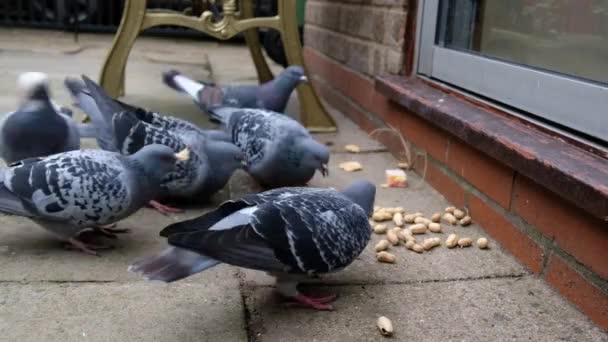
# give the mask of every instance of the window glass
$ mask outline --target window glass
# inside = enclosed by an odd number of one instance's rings
[[[438,17],[437,44],[443,47],[470,52],[493,58],[608,85],[608,0],[441,0]]]

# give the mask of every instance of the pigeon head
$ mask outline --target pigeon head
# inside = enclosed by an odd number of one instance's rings
[[[146,145],[128,158],[135,161],[146,175],[150,178],[151,181],[160,183],[167,173],[172,172],[177,161],[187,161],[189,158],[189,150],[185,149],[176,154],[170,147],[158,144],[153,144],[151,145]]]
[[[371,216],[373,213],[373,208],[375,200],[376,188],[374,184],[366,180],[356,180],[350,184],[347,188],[342,191],[344,195],[363,208],[368,216]]]
[[[306,169],[318,169],[325,178],[329,173],[327,164],[329,163],[330,153],[328,147],[309,137],[305,137],[297,140],[298,150],[303,152],[303,156],[301,160],[302,167]]]
[[[285,91],[289,91],[289,94],[299,84],[308,82],[308,79],[305,74],[304,68],[301,66],[291,66],[287,68],[277,76],[275,84],[279,89],[284,89]]]
[[[21,74],[20,74],[17,80],[17,91],[19,99],[19,105],[22,105],[29,101],[35,100],[42,101],[48,101],[50,100],[48,84],[49,84],[48,77],[45,73],[39,72],[26,72]]]
[[[223,182],[228,180],[235,170],[243,168],[245,165],[245,156],[241,149],[232,143],[216,140],[209,140],[206,145],[206,154],[212,169],[216,177],[224,177]]]

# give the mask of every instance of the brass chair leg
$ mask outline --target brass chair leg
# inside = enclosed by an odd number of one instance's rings
[[[136,39],[140,32],[142,23],[144,19],[146,11],[146,0],[125,0],[125,3],[120,25],[116,34],[111,48],[105,60],[101,70],[100,81],[100,85],[113,97],[124,95],[124,88],[125,70],[129,54]]]
[[[311,83],[303,84],[298,87],[298,96],[300,104],[300,116],[302,124],[313,132],[335,132],[337,128],[334,120],[327,112],[321,103]],[[282,40],[286,55],[288,64],[293,65],[295,64],[304,66],[304,60],[302,54],[302,48],[297,27],[296,0],[278,0],[281,31]]]
[[[274,78],[270,69],[262,52],[257,29],[251,29],[245,31],[243,34],[253,60],[257,73],[259,82],[262,83],[268,82]],[[254,16],[253,5],[252,7],[253,1],[249,0],[241,0],[240,5],[241,19],[253,18]]]

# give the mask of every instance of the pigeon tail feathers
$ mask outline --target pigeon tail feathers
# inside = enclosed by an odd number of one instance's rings
[[[25,207],[23,201],[9,190],[3,183],[0,183],[0,212],[14,215],[18,215],[28,217],[33,217],[32,213]]]
[[[199,92],[206,86],[189,78],[185,76],[176,70],[171,70],[163,73],[163,82],[168,86],[176,91],[186,93],[192,97],[196,102],[199,102]]]
[[[176,247],[169,247],[157,255],[145,258],[129,266],[128,271],[140,275],[148,280],[159,281],[167,283],[176,281],[197,273],[201,272],[220,263],[219,261],[213,259],[185,249]]]

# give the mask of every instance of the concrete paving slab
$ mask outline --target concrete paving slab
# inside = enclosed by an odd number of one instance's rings
[[[424,281],[440,281],[450,279],[462,279],[510,276],[520,276],[528,272],[512,257],[504,252],[496,243],[491,240],[491,248],[484,250],[473,247],[462,249],[450,249],[439,247],[423,254],[417,254],[401,245],[390,249],[398,258],[396,264],[385,264],[376,262],[373,246],[386,235],[374,235],[367,248],[355,262],[342,272],[325,276],[320,280],[310,281],[334,284],[371,284],[408,283]],[[356,179],[368,179],[379,185],[384,181],[384,167],[395,163],[394,158],[388,153],[362,153],[360,154],[333,154],[330,163],[330,177],[324,178],[317,175],[311,182],[310,186],[343,188]],[[403,189],[377,187],[376,204],[387,207],[402,207],[409,212],[423,212],[428,218],[435,212],[442,212],[449,203],[412,171],[408,175],[412,187]],[[474,224],[468,227],[452,226],[442,223],[444,234],[429,233],[416,236],[419,241],[432,237],[440,237],[443,245],[449,233],[455,233],[462,237],[469,237],[475,240],[479,237],[486,236],[481,228]],[[273,279],[263,273],[251,271],[244,271],[246,281],[256,284],[273,284]],[[361,162],[364,168],[361,172],[348,173],[338,168],[338,163],[353,159]],[[391,221],[387,223],[389,227],[395,226]]]
[[[393,341],[516,341],[606,341],[608,335],[595,326],[585,316],[556,294],[538,278],[527,276],[519,279],[487,279],[471,281],[445,282],[428,282],[420,284],[371,286],[342,286],[316,289],[310,288],[304,290],[322,292],[337,292],[340,296],[335,303],[336,312],[316,312],[308,309],[286,308],[280,304],[278,297],[270,288],[256,288],[246,302],[252,318],[249,326],[256,341],[349,341],[385,341],[376,328],[376,321],[379,316],[385,316],[392,320],[395,331]]]
[[[355,144],[359,146],[362,152],[372,152],[387,151],[386,147],[381,144],[377,141],[369,137],[367,133],[361,129],[353,122],[338,111],[328,106],[327,105],[327,110],[336,122],[339,131],[335,133],[320,133],[314,134],[315,139],[329,146],[331,152],[341,153],[345,152],[344,146],[348,144]]]
[[[228,281],[218,282],[209,281],[204,283],[176,283],[168,286],[148,283],[113,284],[52,284],[46,283],[18,284],[0,284],[0,341],[188,341],[247,341],[241,300],[237,283]]]
[[[140,258],[161,251],[166,245],[165,240],[158,235],[159,231],[169,224],[200,215],[204,210],[189,210],[184,214],[164,216],[150,209],[143,209],[131,217],[118,223],[118,227],[132,229],[131,234],[121,234],[117,240],[106,239],[102,240],[115,246],[113,250],[101,251],[101,257],[90,256],[77,251],[65,250],[57,238],[27,219],[11,216],[0,216],[0,271],[0,281],[118,281],[141,280],[126,271],[128,265]],[[219,266],[195,277],[189,278],[188,281],[195,281],[200,278],[213,279],[219,276],[222,280],[232,277],[232,272],[228,266]],[[217,199],[211,207],[228,198],[225,193]]]

